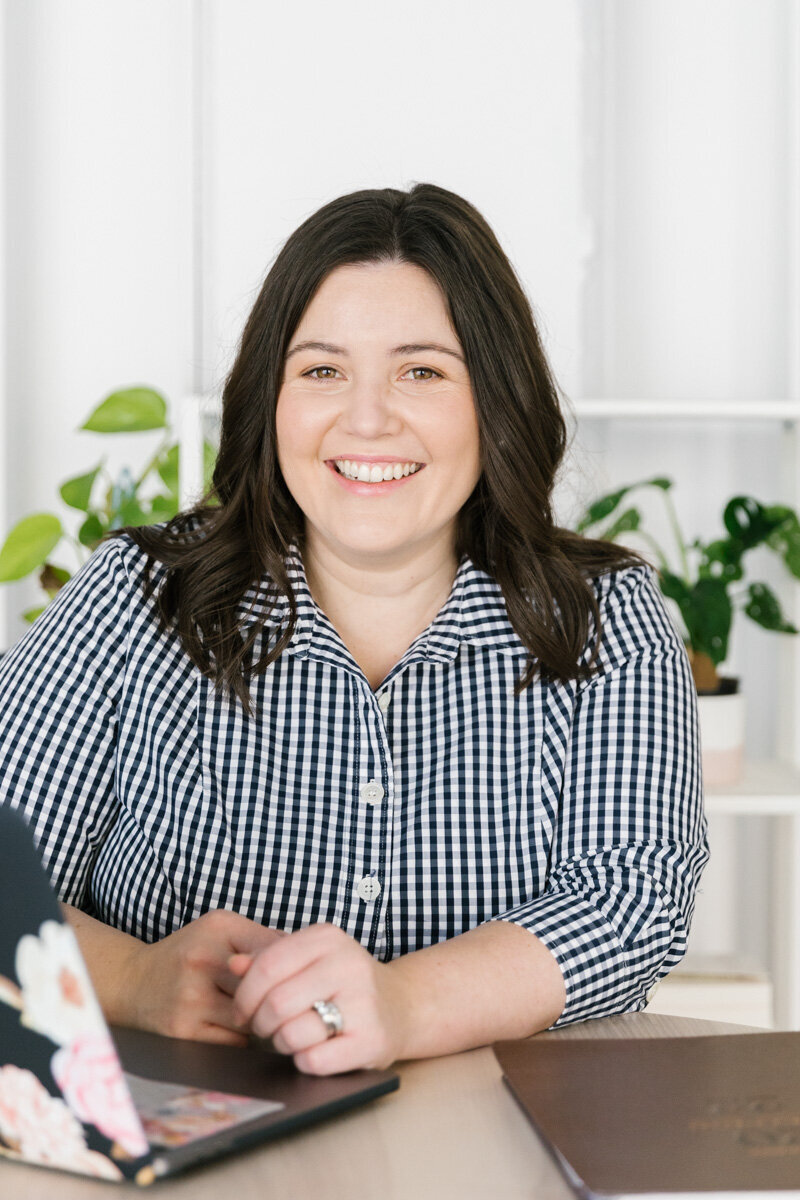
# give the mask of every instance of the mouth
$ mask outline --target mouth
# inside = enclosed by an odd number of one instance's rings
[[[350,481],[369,484],[377,484],[399,480],[419,472],[426,464],[410,460],[403,462],[367,462],[355,460],[339,459],[328,461],[328,465],[332,467],[337,473]]]

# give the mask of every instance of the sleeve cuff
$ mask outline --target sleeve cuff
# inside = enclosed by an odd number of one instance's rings
[[[550,950],[562,971],[566,992],[566,1004],[553,1029],[576,1021],[642,1010],[646,1005],[650,988],[682,957],[683,947],[667,954],[675,935],[660,904],[648,925],[646,944],[623,946],[597,903],[572,894],[552,892],[490,919],[509,921],[529,930]]]

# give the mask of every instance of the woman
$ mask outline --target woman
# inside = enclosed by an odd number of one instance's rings
[[[112,1020],[186,1037],[241,1043],[249,1033],[267,1036],[304,1071],[321,1074],[458,1050],[576,1020],[644,1007],[649,988],[684,952],[698,878],[706,859],[692,683],[684,653],[646,563],[618,547],[581,538],[555,526],[550,497],[566,439],[556,391],[522,288],[486,222],[464,199],[430,184],[409,191],[362,191],[329,203],[297,229],[277,258],[252,311],[224,391],[221,445],[210,495],[192,511],[163,526],[122,531],[104,544],[3,662],[0,677],[0,797],[26,813]]]

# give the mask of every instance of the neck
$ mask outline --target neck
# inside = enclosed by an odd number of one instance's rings
[[[303,553],[307,581],[313,598],[340,632],[363,621],[373,627],[389,616],[396,623],[398,613],[402,614],[402,624],[410,628],[419,626],[418,633],[433,619],[449,595],[458,567],[452,531],[430,543],[392,554],[376,555],[354,553],[307,533]]]

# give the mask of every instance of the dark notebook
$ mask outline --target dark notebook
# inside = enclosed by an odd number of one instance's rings
[[[23,820],[7,808],[0,807],[0,1176],[3,1156],[107,1179],[145,1184],[200,1162],[307,1125],[397,1088],[399,1080],[392,1072],[364,1070],[328,1077],[312,1077],[298,1073],[291,1060],[257,1044],[238,1048],[175,1040],[139,1031],[107,1028],[73,932],[65,921]]]
[[[496,1043],[493,1048],[509,1087],[577,1193],[585,1197],[649,1197],[729,1194],[753,1200],[754,1195],[800,1197],[800,1032],[643,1039],[564,1040],[536,1039]]]

